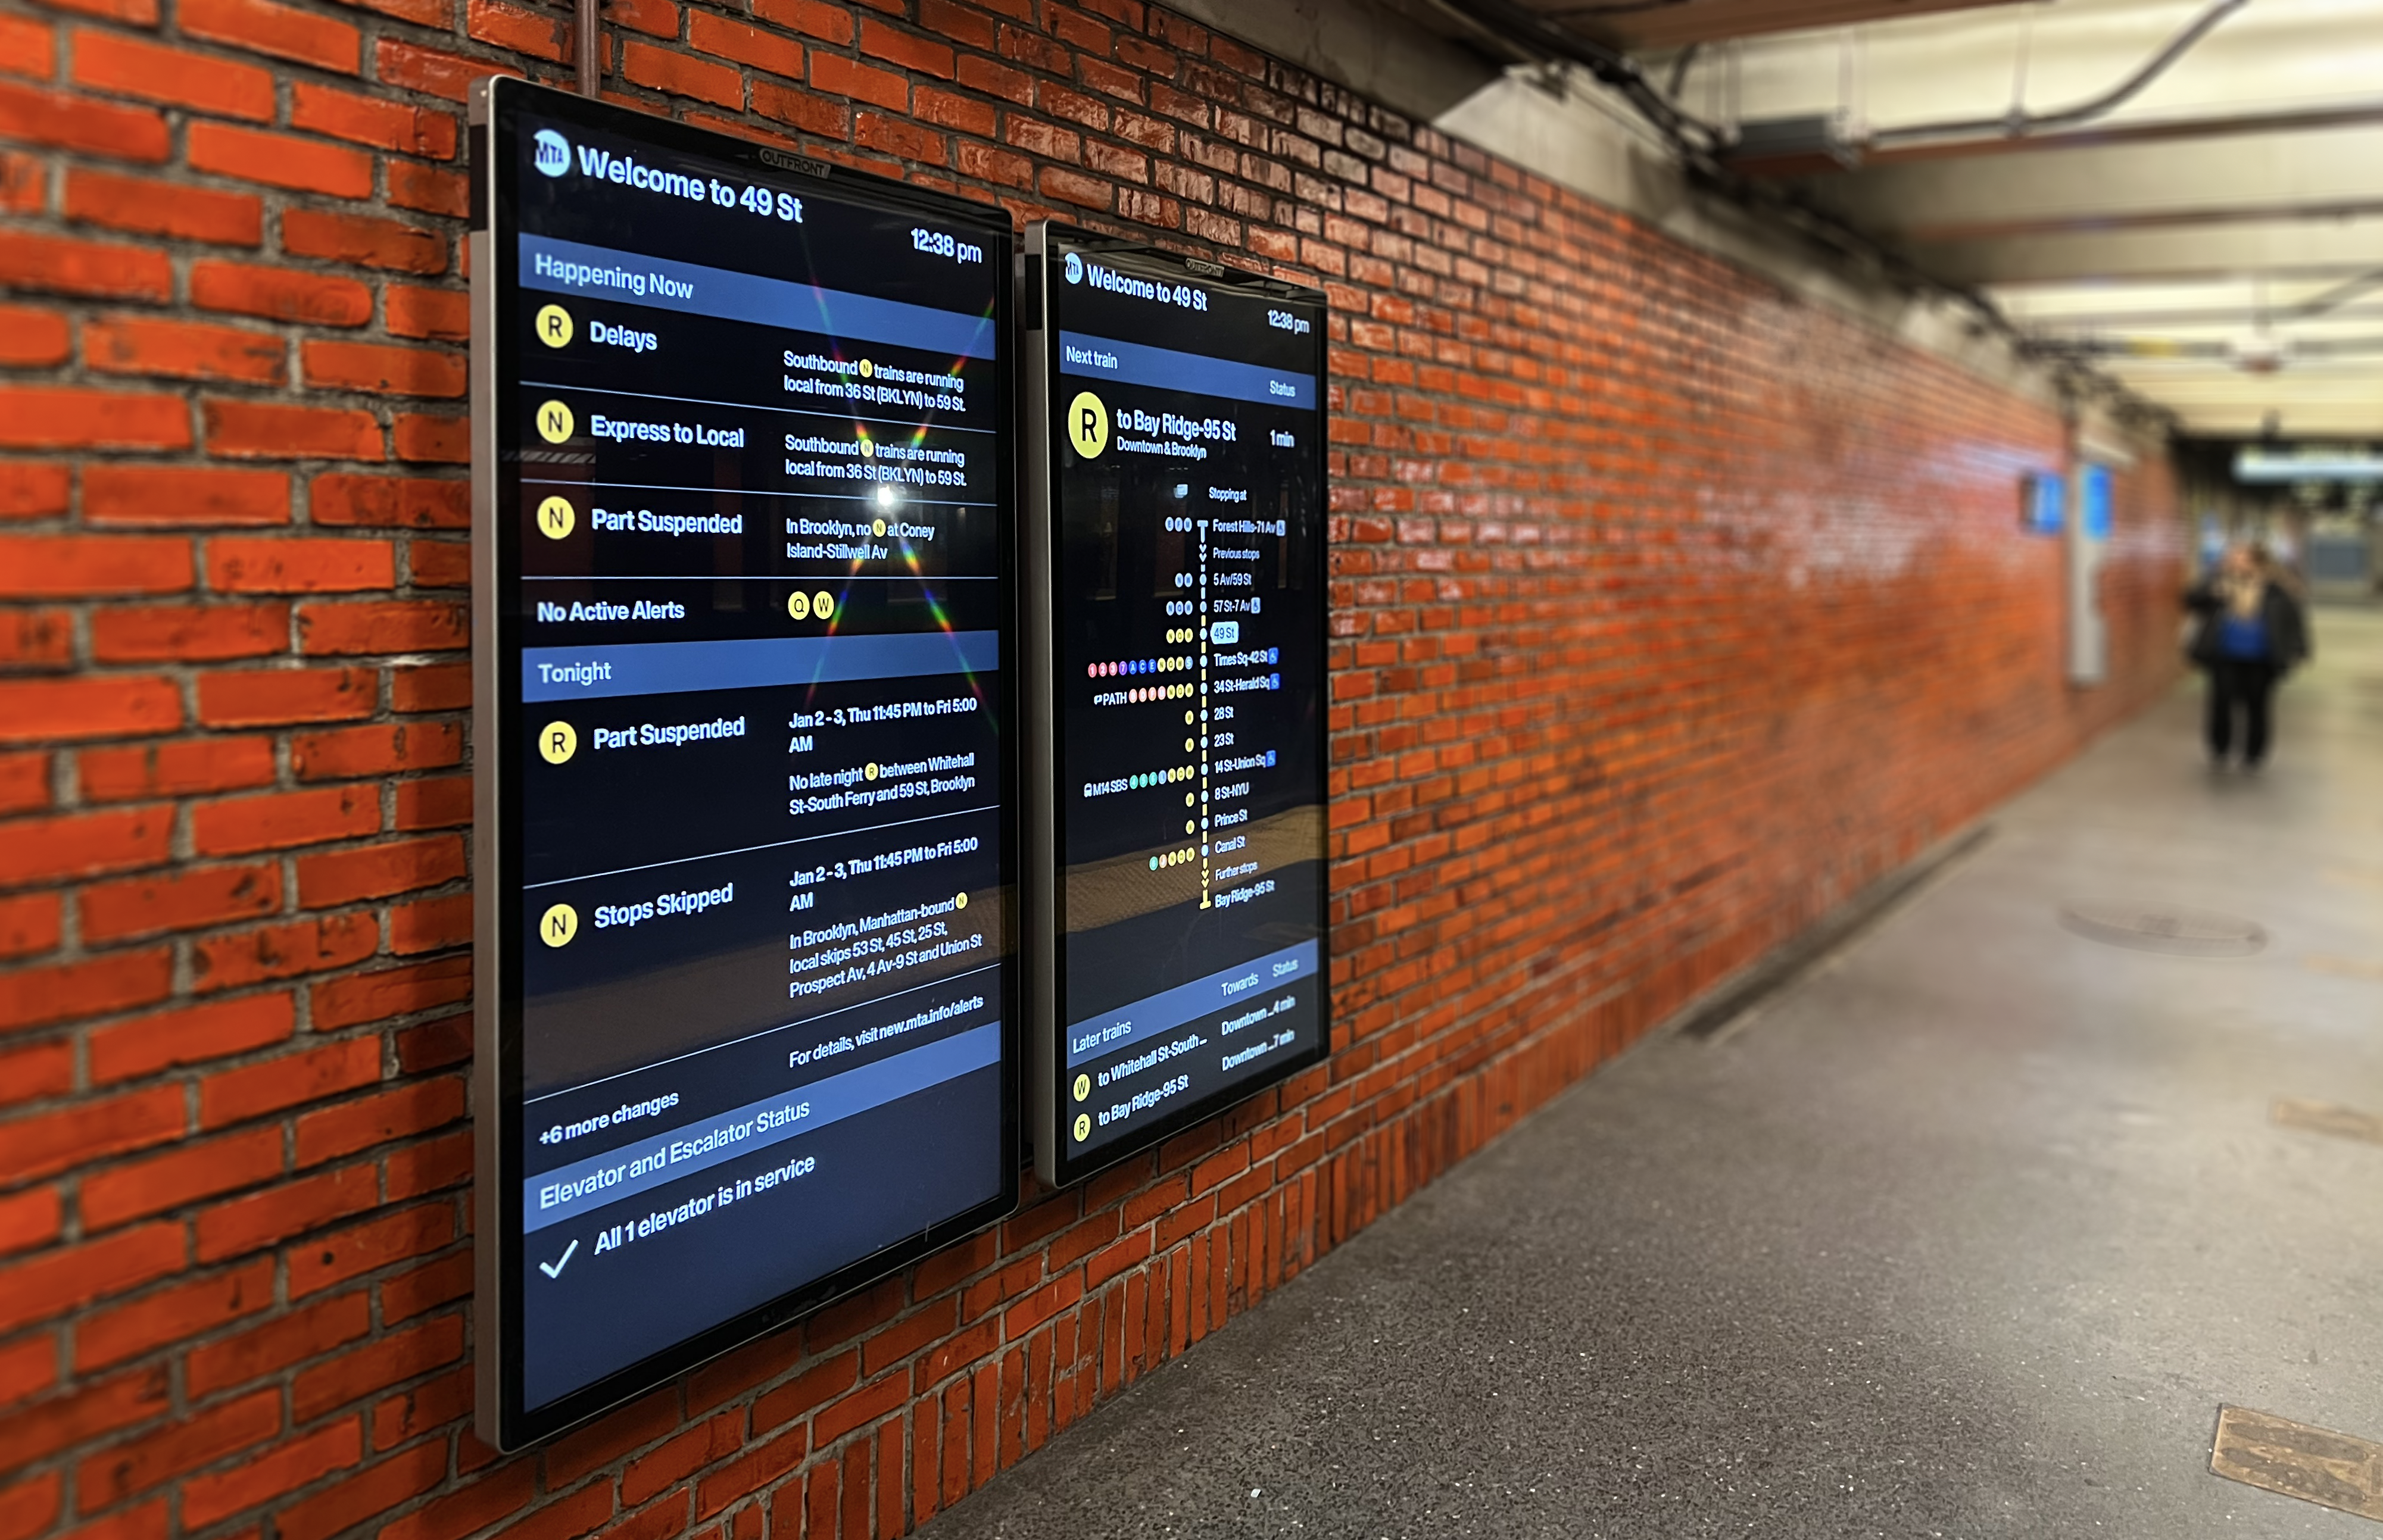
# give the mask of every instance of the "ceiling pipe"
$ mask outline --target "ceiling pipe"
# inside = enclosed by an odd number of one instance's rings
[[[1593,18],[1633,15],[1671,8],[1694,2],[1691,0],[1611,0],[1613,2],[1574,6],[1550,11],[1544,14],[1561,18],[1585,17]]]
[[[2268,312],[2272,315],[2285,319],[2303,319],[2325,314],[2373,289],[2383,286],[2383,268],[2377,268],[2349,279],[2305,300]]]
[[[579,94],[592,99],[599,96],[602,59],[599,12],[599,0],[574,0],[574,55],[577,74],[576,88]]]
[[[1866,137],[1865,147],[1883,147],[1930,140],[1974,138],[1994,135],[2014,139],[2084,124],[2109,114],[2147,88],[2228,17],[2247,5],[2250,0],[2216,0],[2142,67],[2112,89],[2090,100],[2056,112],[2027,114],[2015,103],[2010,112],[1997,117],[1941,121],[1874,130]]]
[[[2273,373],[2290,360],[2377,356],[2383,353],[2383,336],[2334,339],[2278,339],[2268,331],[2273,322],[2304,320],[2326,314],[2383,283],[2383,267],[2357,276],[2309,298],[2283,307],[2255,306],[2253,316],[2256,329],[2253,344],[2236,340],[2177,341],[2140,336],[2094,336],[2040,339],[2034,345],[2042,356],[2067,360],[2129,359],[2220,359],[2251,373]],[[2124,317],[2125,325],[2135,327],[2162,324],[2203,324],[2222,316],[2207,312],[2163,315],[2155,314]]]
[[[1675,102],[1680,98],[1688,70],[1700,51],[1701,43],[1692,42],[1681,48],[1675,56],[1665,84],[1664,93]]]
[[[1722,159],[1734,136],[1725,129],[1695,117],[1669,99],[1629,57],[1554,24],[1511,0],[1430,0],[1433,5],[1476,30],[1489,33],[1510,51],[1518,47],[1542,61],[1575,65],[1621,94],[1675,154],[1691,179],[1743,205],[1789,218],[1811,237],[1842,253],[1874,265],[1911,287],[1934,290],[1957,300],[1976,313],[1982,323],[2021,343],[2026,339],[1982,293],[1934,278],[1883,244],[1789,191],[1735,174]]]
[[[1435,8],[1451,16],[1471,31],[1490,36],[1509,55],[1519,54],[1538,63],[1558,62],[1577,66],[1617,92],[1675,150],[1708,157],[1728,140],[1725,131],[1693,116],[1668,100],[1630,57],[1560,25],[1512,0],[1428,0]]]
[[[1967,310],[1978,333],[1999,335],[2020,357],[2047,365],[2058,388],[2100,396],[2175,423],[2175,414],[2134,396],[2118,382],[2094,371],[2084,362],[2046,349],[2015,325],[1982,291],[1936,277],[1886,244],[1787,188],[1741,174],[1725,162],[1735,133],[1685,111],[1648,78],[1636,61],[1511,0],[1426,0],[1432,6],[1518,62],[1574,65],[1621,95],[1676,156],[1688,181],[1740,206],[1779,219],[1818,243],[1872,268],[1906,290],[1939,294]],[[2218,0],[2229,10],[2248,0]]]
[[[2305,320],[2328,314],[2372,290],[2383,287],[2383,268],[2352,277],[2311,298],[2278,307],[2255,302],[2244,308],[2221,307],[2047,315],[2037,318],[2039,327],[2103,334],[2164,326],[2221,326],[2241,322],[2266,323]],[[2090,337],[2043,342],[2046,348],[2059,348],[2095,339]]]

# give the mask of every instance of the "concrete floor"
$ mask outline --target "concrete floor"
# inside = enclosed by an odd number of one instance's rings
[[[2376,1523],[2216,1478],[2206,1471],[2216,1414],[2226,1401],[2383,1440],[2383,1147],[2272,1126],[2271,1099],[2301,1096],[2383,1111],[2383,613],[2321,611],[2318,666],[2286,688],[2276,761],[2257,778],[2208,773],[2196,748],[2197,689],[2186,688],[1994,817],[1995,835],[1870,932],[1712,1041],[1658,1035],[935,1523],[927,1536],[2383,1536]],[[2255,919],[2272,937],[2257,956],[2222,960],[2123,950],[2063,930],[2058,906],[2074,901],[2192,906]]]

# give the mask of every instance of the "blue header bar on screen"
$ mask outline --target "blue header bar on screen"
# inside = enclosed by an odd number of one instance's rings
[[[1315,376],[1179,351],[1063,331],[1059,335],[1060,374],[1195,393],[1310,411],[1316,409]]]
[[[527,648],[522,654],[522,699],[526,702],[812,684],[830,682],[993,671],[999,667],[999,633],[988,630]]]
[[[737,1107],[524,1180],[524,1230],[530,1233],[778,1144],[1000,1062],[1001,1028],[997,1021]]]
[[[525,289],[599,298],[688,314],[821,334],[842,340],[880,342],[957,357],[994,359],[997,342],[994,318],[878,298],[525,233],[519,237],[519,283]]]
[[[1264,1004],[1269,990],[1317,976],[1322,960],[1320,943],[1310,939],[1068,1025],[1066,1039],[1068,1066],[1072,1068],[1096,1058],[1104,1057],[1234,1004]]]

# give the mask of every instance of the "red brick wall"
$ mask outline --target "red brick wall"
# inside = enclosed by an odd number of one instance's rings
[[[1054,207],[1323,278],[1335,294],[1337,1054],[1294,1085],[545,1449],[500,1460],[468,1434],[467,795],[458,98],[484,69],[563,73],[563,14],[483,0],[123,0],[0,2],[0,1539],[431,1540],[890,1534],[931,1515],[1265,1293],[1737,965],[2065,757],[2169,679],[2177,532],[2164,469],[2123,479],[2112,686],[2077,695],[2060,683],[2057,547],[2015,534],[2018,471],[2058,460],[2056,416],[1137,0],[753,1],[749,18],[662,0],[613,0],[626,96],[1033,212]]]

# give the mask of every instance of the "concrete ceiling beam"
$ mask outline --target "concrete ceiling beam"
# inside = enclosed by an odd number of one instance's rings
[[[2383,259],[2365,281],[2258,280],[2240,277],[2188,282],[2094,283],[1992,288],[1988,295],[2013,321],[2036,330],[2052,331],[2131,326],[2250,325],[2263,317],[2300,324],[2356,323],[2369,327],[2383,322]]]
[[[2320,106],[2293,106],[2267,109],[2244,108],[2158,120],[2124,120],[2092,124],[2079,129],[2014,137],[1976,138],[1873,147],[1865,153],[1860,167],[1866,173],[1892,166],[1971,158],[2013,156],[2138,144],[2173,144],[2192,140],[2313,132],[2334,129],[2383,125],[2383,97]]]
[[[1858,226],[1904,241],[1920,243],[1992,240],[2085,228],[2111,229],[2345,217],[2383,213],[2383,124],[2226,140],[2181,153],[2172,144],[2129,144],[2081,149],[2062,155],[1978,159],[1876,168],[1815,184],[1811,194]]]
[[[1953,120],[1998,117],[2016,105],[2034,114],[2094,99],[2139,69],[2205,6],[2192,0],[2068,0],[2058,6],[2024,6],[1915,17],[1860,28],[1858,42],[1834,30],[1765,38],[1701,52],[1687,73],[1683,94],[1690,107],[1708,101],[1742,121],[1846,110],[1876,133]],[[2097,134],[2175,132],[2177,126],[2278,114],[2371,111],[2383,76],[2383,0],[2259,0],[2225,19],[2139,93],[2089,127]]]
[[[2343,279],[2373,270],[2383,249],[2383,217],[2367,216],[2330,223],[2301,222],[2214,227],[2182,240],[2173,231],[2147,229],[2041,235],[1947,243],[1927,248],[1924,265],[1945,281],[1972,286],[2071,283],[2097,280],[2211,277],[2260,274],[2293,279]]]
[[[2369,438],[2383,431],[2383,413],[2318,406],[2276,411],[2274,425],[2279,436],[2296,438]],[[2181,410],[2177,413],[2182,432],[2191,437],[2247,438],[2262,437],[2269,425],[2266,411],[2226,408]]]
[[[1676,3],[1649,5],[1644,0],[1526,0],[1530,7],[1611,44],[1634,51],[1653,51],[1732,39],[2012,4],[2015,0],[1680,0]]]

